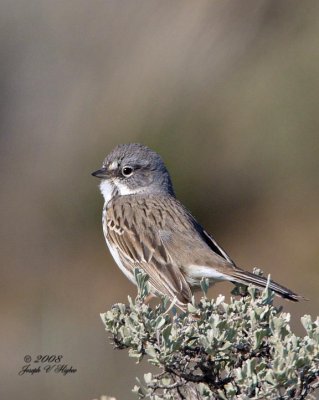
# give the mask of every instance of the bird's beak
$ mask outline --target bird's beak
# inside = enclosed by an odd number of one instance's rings
[[[108,175],[108,170],[106,168],[102,168],[98,170],[93,172],[91,175],[95,177],[100,178],[102,179],[107,177]]]

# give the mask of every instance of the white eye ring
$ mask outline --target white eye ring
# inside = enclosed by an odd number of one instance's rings
[[[123,170],[121,171],[123,176],[126,177],[128,177],[132,175],[133,173],[133,168],[129,166],[125,166],[121,169]]]

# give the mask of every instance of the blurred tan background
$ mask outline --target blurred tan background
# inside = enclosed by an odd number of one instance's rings
[[[136,366],[125,352],[113,351],[98,315],[116,302],[125,302],[128,294],[135,296],[135,289],[118,270],[105,247],[101,226],[102,197],[90,173],[99,167],[104,157],[116,144],[135,141],[141,142],[159,151],[171,172],[178,196],[239,264],[248,268],[260,266],[277,280],[309,298],[309,302],[294,304],[278,300],[292,315],[293,327],[297,334],[304,334],[298,318],[304,314],[318,315],[319,266],[319,23],[319,1],[203,1],[100,1],[1,0],[0,9],[0,67],[1,281],[1,340],[0,399],[90,400],[103,394],[115,396],[118,400],[135,398],[131,393],[136,377],[149,369],[148,365]],[[77,369],[74,375],[41,374],[32,376],[18,376],[25,354],[62,354],[64,362]],[[231,285],[220,285],[211,290],[211,296],[230,291]]]

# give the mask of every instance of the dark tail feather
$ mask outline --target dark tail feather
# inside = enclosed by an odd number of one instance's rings
[[[234,271],[232,275],[231,281],[244,284],[251,284],[256,286],[260,288],[265,288],[267,285],[267,278],[259,276],[249,272],[245,271]],[[289,289],[271,280],[269,284],[269,289],[273,290],[275,293],[284,298],[297,302],[301,300],[308,300],[301,296],[295,293]]]

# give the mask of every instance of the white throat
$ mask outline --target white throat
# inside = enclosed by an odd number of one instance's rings
[[[109,181],[105,179],[103,180],[102,180],[99,186],[100,188],[100,190],[104,198],[106,204],[112,199],[114,190],[114,185]]]

